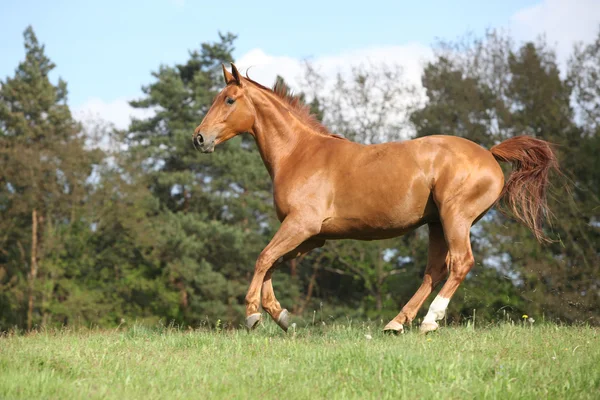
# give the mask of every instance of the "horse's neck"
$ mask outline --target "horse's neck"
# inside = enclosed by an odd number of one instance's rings
[[[286,160],[298,147],[304,145],[308,141],[318,139],[318,136],[300,121],[291,115],[288,110],[276,106],[272,103],[263,102],[255,105],[257,117],[255,122],[254,133],[258,148],[264,163],[272,179],[283,169],[285,168]]]

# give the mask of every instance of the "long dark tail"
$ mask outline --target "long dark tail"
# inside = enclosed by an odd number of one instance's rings
[[[544,219],[548,220],[551,214],[547,204],[546,195],[549,184],[549,174],[551,170],[560,172],[556,157],[549,142],[527,136],[518,136],[509,139],[491,148],[491,152],[498,161],[512,163],[513,169],[504,187],[500,197],[505,197],[507,203],[514,216],[532,230],[538,241],[549,241],[542,231],[542,224]]]

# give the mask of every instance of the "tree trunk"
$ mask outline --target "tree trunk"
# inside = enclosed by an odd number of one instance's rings
[[[187,188],[184,188],[183,193],[183,206],[182,208],[184,213],[187,213],[189,210],[189,196],[190,198]]]
[[[38,270],[37,261],[37,245],[38,238],[37,231],[38,223],[37,216],[37,212],[35,208],[32,212],[32,233],[31,256],[31,260],[29,280],[29,294],[28,303],[27,324],[27,328],[30,332],[32,328],[33,311],[34,295],[34,288]]]
[[[381,312],[383,307],[382,294],[382,289],[384,276],[383,267],[383,246],[381,242],[377,248],[378,254],[377,253],[376,272],[377,275],[375,285],[376,308],[378,312],[379,316],[381,316]]]
[[[307,291],[307,294],[302,305],[300,307],[297,312],[297,314],[302,315],[306,307],[309,303],[311,299],[317,276],[319,267],[318,263],[317,265],[314,266],[314,271],[310,279]]]
[[[375,295],[376,301],[376,308],[380,316],[383,307],[382,294],[381,286],[378,285],[376,289]]]
[[[183,282],[180,282],[179,288],[180,292],[180,300],[181,306],[184,310],[188,308],[189,302],[189,300],[187,291]]]
[[[298,281],[297,272],[297,259],[294,259],[290,260],[290,273],[292,281],[295,285]],[[297,313],[299,306],[299,300],[300,302],[299,296],[295,296],[294,301],[294,303],[292,309],[292,313],[295,314]]]

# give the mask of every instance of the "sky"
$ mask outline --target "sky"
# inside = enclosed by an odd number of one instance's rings
[[[128,106],[127,101],[142,97],[141,87],[152,82],[151,73],[161,66],[186,62],[190,49],[197,49],[202,42],[218,40],[218,32],[231,32],[238,35],[234,57],[239,68],[251,67],[251,77],[269,86],[278,73],[295,86],[302,71],[302,59],[311,59],[325,76],[332,76],[339,70],[358,63],[384,61],[403,65],[408,80],[418,84],[423,64],[431,57],[431,47],[437,39],[453,40],[469,32],[479,35],[489,28],[507,29],[516,40],[533,40],[542,33],[555,48],[560,61],[564,64],[575,41],[591,42],[600,28],[600,0],[492,0],[347,1],[227,1],[156,0],[152,1],[0,0],[0,80],[10,76],[24,56],[22,32],[31,24],[40,41],[45,44],[47,54],[58,66],[50,77],[55,80],[59,76],[68,82],[69,104],[78,118],[96,117],[109,121],[121,128],[126,128],[131,115],[144,115]]]

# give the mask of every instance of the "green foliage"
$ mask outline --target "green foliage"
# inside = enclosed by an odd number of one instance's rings
[[[58,282],[68,278],[68,266],[70,255],[65,252],[65,243],[84,222],[82,212],[89,188],[88,178],[99,159],[100,153],[85,148],[79,124],[73,119],[66,103],[66,83],[61,79],[54,85],[47,76],[55,66],[47,57],[30,26],[24,33],[26,56],[16,69],[14,77],[6,79],[0,86],[0,210],[0,284],[2,288],[0,302],[3,311],[0,315],[0,329],[24,323],[26,299],[35,298],[35,308],[31,310],[34,322],[38,323],[50,316],[61,296]],[[34,224],[38,232],[32,232]]]
[[[453,132],[489,147],[511,136],[525,134],[542,138],[555,144],[561,167],[570,182],[559,176],[554,178],[555,187],[551,190],[549,204],[553,214],[553,226],[549,233],[557,241],[550,245],[540,245],[526,228],[494,211],[481,225],[482,231],[474,231],[474,236],[488,243],[476,250],[476,259],[484,259],[483,265],[498,270],[497,281],[504,275],[513,281],[513,288],[506,294],[510,300],[505,300],[501,290],[493,289],[499,298],[492,303],[509,303],[567,321],[584,320],[598,322],[599,315],[595,310],[600,300],[598,289],[598,226],[593,224],[598,218],[598,186],[589,185],[599,175],[590,154],[599,152],[597,135],[575,120],[571,102],[574,80],[579,84],[580,100],[589,102],[591,89],[585,85],[591,83],[584,70],[592,75],[599,62],[592,44],[572,62],[571,77],[562,78],[552,50],[544,43],[526,43],[516,49],[511,41],[492,31],[484,40],[466,44],[468,51],[463,48],[461,56],[453,57],[453,46],[443,45],[437,59],[427,66],[423,79],[430,101],[424,108],[411,116],[419,136]]]
[[[230,61],[235,35],[220,35],[219,42],[203,44],[200,51],[192,51],[187,63],[171,67],[163,66],[154,76],[156,81],[144,88],[145,98],[132,102],[133,107],[158,109],[157,114],[147,119],[133,122],[126,137],[126,143],[130,149],[130,162],[137,163],[143,172],[140,177],[158,203],[158,214],[152,223],[154,228],[146,232],[155,238],[152,246],[153,274],[164,276],[167,286],[179,292],[179,310],[175,322],[196,325],[206,319],[214,322],[219,318],[234,321],[241,319],[243,298],[247,284],[247,276],[261,247],[267,242],[264,233],[270,227],[270,197],[271,183],[254,144],[247,137],[234,139],[223,146],[212,156],[203,156],[194,150],[191,141],[191,134],[207,112],[217,91],[223,86],[221,64]]]
[[[149,326],[160,321],[186,326],[237,327],[243,317],[245,295],[256,258],[279,226],[272,204],[272,184],[251,136],[234,138],[209,156],[195,152],[190,138],[223,83],[221,64],[231,62],[236,36],[228,32],[190,52],[186,63],[159,66],[132,107],[153,112],[151,117],[134,121],[125,132],[102,126],[84,129],[73,118],[67,105],[67,85],[61,78],[54,84],[47,76],[54,66],[30,27],[25,32],[25,59],[0,86],[0,331],[26,327],[29,310],[33,326],[88,325],[109,327],[139,322]],[[410,132],[408,118],[417,136],[444,134],[464,136],[488,147],[514,135],[528,134],[555,142],[565,178],[555,177],[550,199],[554,223],[547,232],[556,242],[540,246],[528,230],[494,209],[471,230],[477,264],[453,299],[446,318],[451,321],[477,320],[500,320],[525,313],[555,319],[599,323],[600,175],[600,94],[597,83],[600,70],[600,39],[575,47],[567,71],[560,71],[552,49],[543,42],[517,45],[508,37],[491,31],[485,38],[438,44],[436,58],[425,67],[422,79],[429,102],[416,106],[405,101],[415,90],[404,83],[401,70],[392,66],[361,66],[329,83],[308,64],[307,81],[298,94],[320,121],[337,133],[367,144],[400,139]],[[273,278],[278,299],[300,319],[328,323],[350,318],[384,320],[394,317],[419,286],[427,258],[427,235],[425,227],[403,237],[384,241],[334,241],[280,268]]]

